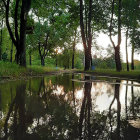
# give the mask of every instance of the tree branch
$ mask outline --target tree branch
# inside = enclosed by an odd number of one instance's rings
[[[91,48],[92,40],[91,27],[91,23],[92,9],[92,0],[89,0],[89,8],[88,21],[88,44],[89,50]]]
[[[80,23],[81,33],[83,44],[85,51],[87,49],[87,45],[85,35],[84,29],[83,16],[83,0],[80,0]]]
[[[9,6],[10,0],[7,0],[7,5],[5,2],[6,6],[5,9],[6,7],[6,25],[8,30],[13,43],[14,43],[14,44],[17,48],[17,43],[12,32],[9,22]],[[3,1],[4,1],[5,0],[3,0]]]
[[[2,0],[4,4],[5,8],[6,8],[6,4],[5,0]]]
[[[119,4],[118,13],[118,46],[120,46],[121,42],[121,0],[119,0]]]
[[[114,11],[114,0],[112,2],[112,11],[111,15],[110,28],[109,27],[110,36],[109,34],[111,42],[115,50],[115,44],[112,38],[112,23]]]
[[[19,1],[21,0],[16,0],[15,13],[14,22],[15,20],[15,35],[17,42],[19,41],[18,28],[18,22],[17,17],[18,11]]]

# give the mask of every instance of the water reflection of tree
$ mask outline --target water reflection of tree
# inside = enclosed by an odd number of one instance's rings
[[[91,99],[91,91],[92,83],[88,82],[85,82],[84,89],[84,97],[82,103],[80,114],[79,121],[79,139],[82,140],[95,140],[104,139],[108,131],[107,125],[106,122],[107,120],[106,113],[104,112],[101,113],[97,111],[95,111],[94,100]],[[85,77],[85,80],[88,81],[90,77]]]
[[[77,117],[74,110],[73,109],[70,105],[65,99],[65,96],[60,94],[61,95],[58,95],[52,94],[52,90],[51,88],[47,88],[44,93],[41,99],[44,105],[45,109],[45,114],[43,117],[42,115],[44,124],[40,124],[38,125],[40,126],[35,128],[38,133],[43,137],[47,139],[75,139],[77,136]],[[41,121],[42,120],[38,121],[41,122]],[[45,129],[45,133],[44,131]]]
[[[133,98],[130,105],[130,107],[128,107],[127,102],[128,99],[127,98],[128,86],[126,86],[125,100],[125,107],[126,111],[125,111],[127,114],[125,119],[124,116],[121,116],[121,112],[120,93],[120,85],[121,81],[120,80],[116,80],[116,83],[114,87],[114,96],[109,108],[109,114],[106,112],[99,112],[95,111],[94,104],[95,100],[91,99],[91,83],[86,82],[84,86],[84,97],[82,101],[81,112],[80,111],[79,124],[79,139],[82,140],[88,140],[92,139],[97,140],[101,139],[116,140],[124,139],[125,140],[130,140],[132,139],[137,140],[138,138],[139,130],[133,127],[128,123],[128,119],[127,119],[130,114],[133,114],[132,110],[131,112],[130,110],[133,105],[135,109],[138,106],[138,101],[137,103],[135,102],[139,100],[135,100],[137,98],[133,97]],[[116,99],[116,109],[113,108],[113,105],[115,102]],[[136,115],[138,112],[138,110],[134,109]],[[132,102],[134,99],[134,102],[133,104]],[[90,79],[85,79],[88,80]]]
[[[119,97],[120,95],[119,90],[120,92],[120,80],[116,80],[115,88],[115,92],[114,97],[110,105],[109,110],[109,122],[111,130],[110,132],[109,139],[118,140],[122,139],[129,140],[137,140],[139,136],[138,137],[139,130],[131,126],[128,122],[129,116],[131,116],[132,113],[134,118],[134,106],[137,107],[137,106],[138,105],[134,104],[134,100],[136,98],[132,95],[134,95],[133,92],[133,87],[131,88],[132,96],[133,96],[132,99],[130,106],[131,107],[128,107],[127,102],[128,98],[127,100],[128,85],[127,86],[126,84],[125,101],[125,119],[123,115],[123,117],[121,117],[121,106]],[[117,103],[117,110],[111,109],[113,104],[116,99]],[[117,115],[114,114],[117,112]],[[130,111],[131,109],[132,107],[132,111]],[[128,81],[127,80],[127,85],[128,83]],[[114,130],[115,125],[116,127]],[[115,123],[116,121],[117,123],[117,124]],[[128,111],[129,109],[129,113]]]
[[[78,118],[74,110],[70,105],[64,98],[62,95],[57,96],[54,94],[52,94],[52,90],[50,87],[46,87],[44,78],[41,78],[40,84],[38,89],[37,94],[32,93],[32,86],[31,88],[32,83],[30,79],[29,84],[29,91],[26,91],[26,84],[24,83],[18,85],[16,91],[16,95],[11,104],[9,108],[9,110],[6,117],[4,126],[5,140],[9,139],[9,138],[13,140],[19,140],[32,139],[36,140],[45,139],[49,140],[54,139],[61,139],[59,140],[68,139],[73,139],[78,138],[77,127]],[[30,129],[30,134],[29,132]]]
[[[83,139],[87,139],[91,140],[92,139],[91,134],[91,123],[90,125],[91,121],[90,123],[91,113],[91,89],[92,83],[85,82],[84,91],[84,97],[82,103],[80,115],[79,122],[79,138],[80,140]],[[86,75],[85,80],[89,80],[90,77],[87,77]],[[84,126],[84,131],[83,129]]]
[[[22,139],[20,140],[22,140],[24,133],[26,129],[26,125],[24,124],[26,124],[25,120],[26,122],[25,107],[25,96],[26,84],[24,83],[22,83],[18,85],[16,89],[16,95],[11,104],[5,120],[4,127],[5,139],[6,139],[10,136],[12,136],[14,140]],[[12,122],[11,126],[9,126],[8,121],[11,120],[11,116],[13,118],[13,122]],[[12,93],[12,90],[11,91]]]
[[[65,90],[65,94],[53,94],[53,90],[57,89],[57,84],[59,81],[54,85],[50,82],[44,78],[39,78],[35,85],[35,80],[30,80],[27,84],[23,82],[16,85],[16,96],[11,99],[12,101],[7,114],[5,121],[5,138],[9,138],[18,140],[22,140],[21,135],[25,139],[31,139],[36,140],[45,139],[49,140],[54,139],[58,139],[62,140],[67,139],[81,139],[88,140],[92,139],[96,140],[105,139],[114,140],[118,138],[130,140],[130,138],[134,140],[138,140],[138,130],[130,126],[126,118],[132,116],[132,112],[131,108],[134,108],[135,115],[137,115],[139,111],[138,108],[139,103],[139,99],[132,94],[134,97],[131,103],[129,107],[126,100],[126,111],[127,117],[125,118],[121,117],[120,110],[119,90],[120,86],[120,82],[116,81],[118,84],[115,85],[114,90],[115,91],[114,98],[110,107],[110,114],[108,117],[108,112],[102,112],[95,111],[94,105],[95,101],[91,96],[91,88],[93,84],[86,82],[84,85],[84,96],[82,102],[80,114],[79,118],[75,109],[77,105],[77,101],[75,97],[75,92],[78,86],[76,85],[74,81],[71,81],[69,90]],[[113,109],[113,103],[117,100],[117,111]],[[85,77],[86,81],[90,80],[89,77]],[[74,75],[71,75],[70,79],[74,79]],[[59,85],[64,86],[62,80]],[[125,99],[127,100],[127,89]],[[107,120],[110,116],[110,121]],[[11,95],[13,91],[11,88]],[[110,127],[112,128],[110,132]],[[79,136],[78,133],[78,129],[79,131]]]
[[[110,121],[111,133],[110,138],[115,140],[119,140],[120,138],[120,113],[121,109],[120,98],[120,83],[121,81],[120,80],[116,80],[115,89],[115,91],[113,99],[109,107],[109,115]],[[116,119],[117,123],[117,127],[115,131],[117,131],[113,134],[112,130],[113,132],[112,128],[113,130],[112,125],[112,120],[111,120],[113,116],[112,116],[111,112],[111,108],[116,98],[117,102],[117,121]]]

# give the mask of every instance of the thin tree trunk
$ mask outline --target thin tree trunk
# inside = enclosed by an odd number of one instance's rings
[[[2,23],[0,35],[1,35],[0,40],[0,60],[2,60],[2,42],[3,38],[2,40],[3,36],[3,30],[2,32],[3,24],[3,20],[2,18]]]
[[[131,70],[134,70],[134,43],[132,41],[132,48],[131,61]]]
[[[121,61],[120,56],[120,51],[121,37],[121,6],[122,8],[121,4],[121,0],[119,0],[118,15],[118,42],[116,46],[115,45],[115,44],[112,38],[112,31],[113,27],[112,24],[114,12],[114,0],[113,0],[112,5],[112,11],[111,16],[110,27],[109,32],[110,30],[110,39],[115,51],[115,57],[116,69],[117,71],[121,71],[122,69]]]
[[[126,59],[127,67],[127,71],[129,71],[129,67],[128,58],[128,53],[127,46],[128,34],[128,30],[127,28],[126,35]]]
[[[135,46],[134,41],[135,31],[135,27],[133,27],[132,38],[132,42],[131,40],[132,45],[132,49],[131,60],[131,70],[134,70],[134,54]]]
[[[74,48],[73,47],[73,51],[72,60],[72,69],[74,69],[74,64],[75,52]]]
[[[57,54],[56,55],[56,68],[58,65]]]
[[[76,32],[75,30],[75,35],[73,45],[73,49],[72,62],[72,69],[74,69],[74,65],[75,55],[75,51],[76,39]]]
[[[115,46],[115,57],[116,69],[117,71],[121,71],[122,69],[122,67],[120,57],[120,49],[118,45],[116,48]]]
[[[90,49],[86,49],[85,52],[85,70],[89,70],[91,62],[91,50]]]
[[[31,52],[30,50],[29,57],[29,64],[32,65],[32,61]]]
[[[67,64],[68,68],[69,69],[70,62],[70,58],[68,53],[68,66]]]
[[[13,52],[13,41],[12,43],[10,55],[10,61],[12,64],[13,58],[12,60]]]
[[[44,66],[45,66],[45,61],[43,56],[41,56],[41,65]]]
[[[1,28],[1,32],[0,45],[0,60],[2,60],[2,30]]]
[[[93,65],[92,58],[92,54],[91,57],[91,67]]]

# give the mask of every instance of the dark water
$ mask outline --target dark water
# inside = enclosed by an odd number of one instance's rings
[[[80,74],[64,74],[62,75],[55,75],[43,77],[35,78],[25,81],[16,81],[12,82],[0,83],[0,140],[139,140],[140,138],[140,83],[132,81],[121,80],[113,78],[101,77],[96,77],[88,75]]]

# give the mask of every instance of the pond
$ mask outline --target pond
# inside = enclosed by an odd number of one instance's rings
[[[112,78],[103,76],[96,76],[84,74],[59,74],[57,75],[49,75],[44,77],[32,78],[28,80],[8,81],[10,82],[0,83],[0,140],[136,140],[140,139],[140,83],[130,80],[125,80],[116,78]]]

